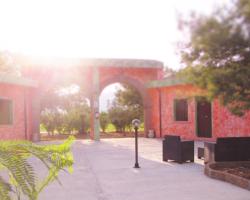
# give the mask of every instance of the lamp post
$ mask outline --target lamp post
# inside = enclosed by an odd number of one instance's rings
[[[138,161],[138,129],[140,125],[140,120],[138,119],[134,119],[132,122],[133,128],[134,126],[135,134],[135,163],[134,168],[140,168]]]

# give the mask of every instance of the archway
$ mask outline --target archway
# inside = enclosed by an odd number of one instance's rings
[[[100,138],[111,137],[111,136],[116,137],[131,137],[132,127],[132,123],[131,125],[132,120],[136,118],[141,120],[142,125],[140,129],[140,133],[144,135],[144,106],[143,98],[140,91],[132,85],[124,82],[114,82],[114,84],[112,80],[112,83],[108,85],[100,91],[99,102],[99,113],[100,129],[101,133],[100,134]]]
[[[104,87],[115,82],[127,83],[133,86],[140,92],[143,99],[144,105],[145,133],[152,127],[150,118],[152,114],[151,112],[152,108],[149,92],[146,88],[146,83],[153,80],[161,79],[163,76],[163,63],[158,61],[150,60],[126,59],[75,59],[71,60],[63,59],[55,65],[53,63],[45,62],[47,64],[42,64],[31,61],[27,62],[27,57],[25,66],[22,70],[23,76],[37,80],[39,88],[32,94],[32,125],[33,138],[38,139],[40,134],[39,130],[40,118],[39,120],[40,112],[40,95],[44,88],[49,87],[57,82],[63,82],[70,78],[79,82],[86,90],[87,96],[90,100],[91,108],[91,131],[90,135],[92,139],[98,140],[100,139],[99,126],[99,121],[98,117],[99,113],[99,96]],[[45,77],[47,81],[44,81]]]
[[[100,132],[99,111],[99,97],[104,88],[109,85],[115,83],[123,83],[128,84],[136,88],[141,95],[143,103],[144,113],[144,129],[145,133],[147,133],[151,126],[151,122],[150,118],[151,114],[151,105],[149,95],[147,91],[145,83],[137,79],[127,75],[123,73],[121,73],[117,76],[116,72],[114,74],[109,76],[106,78],[101,78],[100,83],[98,80],[97,84],[94,84],[96,87],[93,91],[91,107],[92,114],[91,121],[91,131],[90,135],[92,139],[99,140],[100,138]],[[100,73],[99,71],[96,73]],[[99,91],[95,93],[95,91]]]

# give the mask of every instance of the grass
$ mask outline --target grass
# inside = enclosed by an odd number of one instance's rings
[[[105,131],[107,133],[111,133],[116,132],[115,126],[111,123],[109,123]],[[144,124],[143,122],[140,126],[139,131],[144,131]],[[130,131],[127,127],[125,131],[128,132],[132,131],[131,130]],[[101,129],[100,131],[102,131]]]
[[[43,124],[40,124],[40,132],[42,133],[46,133],[47,132]]]
[[[110,123],[110,125],[109,123],[106,130],[104,134],[100,129],[100,137],[103,138],[119,138],[130,137],[134,137],[134,130],[129,130],[127,129],[125,133],[120,133],[116,132],[114,125]],[[41,125],[40,126],[41,136],[41,140],[44,141],[64,140],[70,136],[70,134],[64,133],[65,134],[60,134],[56,132],[55,133],[54,135],[48,135],[45,128]],[[88,139],[90,138],[89,134],[90,134],[88,130],[88,133],[82,134],[73,134],[76,138],[77,139]],[[144,124],[141,124],[140,128],[139,129],[139,137],[144,137]]]
[[[105,132],[109,133],[110,132],[115,132],[116,131],[115,126],[111,123],[109,123],[105,131]]]
[[[117,132],[116,131],[115,126],[111,123],[109,123],[105,131],[106,134],[113,133]],[[46,133],[47,135],[47,132],[42,123],[40,126],[40,132],[42,133]],[[144,124],[143,122],[140,126],[139,131],[142,132],[144,131]],[[125,131],[128,132],[134,131],[133,129],[131,130],[130,131],[127,127]],[[56,135],[58,134],[56,130],[54,134]],[[101,132],[102,132],[101,128],[100,131]],[[67,135],[67,133],[64,134]]]

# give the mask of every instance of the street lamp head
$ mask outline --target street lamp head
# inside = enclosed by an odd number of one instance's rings
[[[140,120],[138,119],[134,119],[133,121],[132,119],[132,124],[134,128],[139,128],[140,124]]]

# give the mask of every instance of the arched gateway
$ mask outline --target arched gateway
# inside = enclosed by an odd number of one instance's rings
[[[91,103],[91,132],[90,134],[92,139],[99,140],[100,137],[99,132],[99,97],[102,90],[108,85],[116,82],[129,84],[135,87],[140,93],[143,99],[145,131],[146,132],[152,127],[151,125],[152,107],[149,94],[146,88],[146,83],[153,80],[158,80],[162,78],[163,72],[163,63],[158,61],[150,60],[122,59],[90,59],[72,60],[66,59],[68,60],[62,60],[55,62],[49,62],[37,65],[33,62],[27,62],[23,70],[23,75],[36,80],[39,82],[39,88],[33,98],[33,133],[38,140],[39,136],[39,128],[40,120],[39,122],[40,110],[40,96],[43,90],[54,84],[62,83],[68,80],[74,80],[84,88]]]

